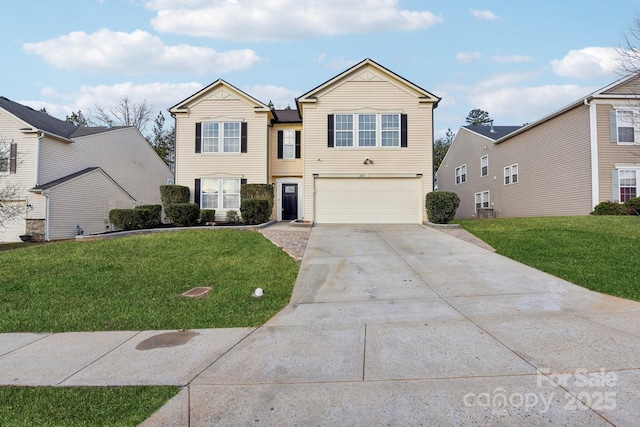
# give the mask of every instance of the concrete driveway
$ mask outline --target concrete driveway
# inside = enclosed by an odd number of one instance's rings
[[[194,426],[215,425],[544,425],[640,425],[640,303],[594,293],[429,228],[416,225],[398,226],[317,226],[313,227],[290,305],[262,327],[254,330],[206,369],[147,424],[181,424]]]

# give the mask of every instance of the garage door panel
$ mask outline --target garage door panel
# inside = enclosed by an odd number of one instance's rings
[[[317,223],[418,223],[422,221],[421,190],[421,180],[417,178],[317,178],[315,184],[315,206]]]

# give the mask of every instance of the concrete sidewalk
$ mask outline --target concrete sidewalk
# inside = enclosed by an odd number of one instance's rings
[[[290,305],[260,328],[183,331],[76,333],[47,335],[27,334],[0,334],[0,384],[45,385],[103,385],[170,384],[185,386],[180,393],[143,424],[148,426],[276,425],[640,425],[640,304],[591,292],[433,229],[420,226],[314,226],[311,233]]]

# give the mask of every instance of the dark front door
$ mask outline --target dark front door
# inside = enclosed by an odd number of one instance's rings
[[[298,184],[282,184],[282,220],[293,220],[297,219],[298,215]]]

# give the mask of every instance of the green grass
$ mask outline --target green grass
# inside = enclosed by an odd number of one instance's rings
[[[262,324],[288,303],[298,271],[298,263],[257,232],[233,230],[187,230],[87,242],[72,241],[31,246],[18,250],[0,251],[0,263],[3,267],[0,283],[0,332],[45,332],[208,328],[258,326]],[[192,287],[211,286],[212,290],[206,298],[188,299],[178,296]],[[264,297],[257,299],[249,297],[257,286],[264,288]]]
[[[178,393],[179,387],[126,387],[104,388],[0,387],[0,426],[135,426],[147,418],[167,401]]]
[[[464,228],[496,249],[498,253],[586,288],[607,294],[640,301],[640,217],[594,216],[582,217],[556,217],[500,219],[482,221],[476,220],[456,221]]]

